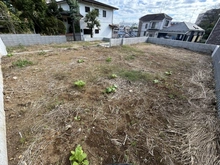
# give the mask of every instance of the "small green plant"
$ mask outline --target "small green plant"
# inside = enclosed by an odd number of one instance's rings
[[[126,57],[125,60],[134,60],[136,56],[134,55],[130,55]]]
[[[172,75],[172,71],[166,71],[165,74],[169,76],[170,75]]]
[[[111,86],[106,88],[105,92],[108,93],[116,92],[117,86],[117,84],[116,86],[115,84]]]
[[[85,62],[83,61],[85,60],[80,59],[76,62],[81,63]]]
[[[16,66],[21,68],[29,65],[33,65],[33,62],[26,60],[17,60],[17,61],[12,63],[13,66]]]
[[[81,117],[80,116],[76,116],[75,115],[74,120],[79,121],[81,120]]]
[[[156,84],[159,83],[159,80],[156,79],[152,81]]]
[[[110,58],[109,56],[106,60],[106,62],[111,62],[112,60],[111,56]]]
[[[131,81],[145,81],[145,82],[149,80],[153,80],[154,76],[146,72],[139,71],[133,70],[121,70],[119,73],[120,77],[125,78]]]
[[[75,82],[74,81],[74,85],[78,87],[82,87],[85,86],[86,83],[84,81],[80,80],[79,80]]]
[[[26,142],[26,138],[22,137],[20,139],[20,143],[23,144]]]
[[[83,152],[85,151],[82,150],[82,147],[80,145],[77,145],[76,149],[75,147],[75,151],[71,151],[71,157],[70,155],[69,159],[71,163],[71,165],[89,165],[89,161],[87,159],[87,154]]]
[[[175,95],[171,94],[170,94],[167,96],[171,99],[174,99],[175,97]]]
[[[45,55],[47,53],[45,51],[41,50],[42,51],[38,52],[38,55]]]
[[[8,57],[12,57],[14,55],[12,53],[8,53],[7,56]]]
[[[118,77],[117,76],[116,74],[115,74],[113,74],[109,77],[113,79]]]

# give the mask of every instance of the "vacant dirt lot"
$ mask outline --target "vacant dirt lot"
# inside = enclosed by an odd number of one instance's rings
[[[2,58],[2,67],[4,79],[4,94],[7,129],[7,136],[9,165],[68,165],[70,153],[79,143],[87,154],[90,165],[104,165],[118,163],[129,163],[135,165],[219,165],[219,123],[217,119],[216,104],[212,67],[210,56],[182,49],[175,49],[146,43],[130,46],[107,48],[97,46],[98,42],[78,42],[58,45],[35,46],[27,47],[20,46],[8,49],[13,55]],[[81,87],[74,84],[77,80],[81,80],[87,84]],[[40,52],[31,53],[29,52],[39,50]],[[49,53],[40,50],[51,50]],[[14,52],[23,52],[18,55]]]

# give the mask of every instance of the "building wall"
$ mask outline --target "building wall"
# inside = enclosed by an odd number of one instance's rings
[[[141,27],[139,27],[139,31],[140,37],[147,36],[145,35],[148,29],[151,29],[153,22],[156,22],[155,30],[156,29],[162,30],[164,27],[169,27],[171,24],[171,20],[169,20],[169,22],[168,26],[165,26],[166,22],[166,21],[165,17],[164,19],[159,21],[157,20],[153,20],[146,22],[139,23],[140,26],[141,24]],[[148,34],[152,34],[155,38],[156,37],[158,36],[154,34],[157,34],[154,32],[152,32]],[[146,28],[146,24],[148,24],[147,30]]]
[[[93,32],[93,37],[96,38],[104,37],[111,38],[112,36],[112,30],[109,24],[113,24],[113,9],[97,5],[88,3],[85,3],[79,2],[79,6],[80,14],[84,17],[88,12],[85,11],[85,7],[89,7],[91,12],[94,9],[98,9],[99,11],[99,16],[98,18],[100,22],[101,26],[99,32],[100,33],[95,33],[95,29],[99,29],[95,27],[94,31]],[[88,29],[87,26],[88,25],[84,22],[84,18],[83,17],[80,21],[80,24],[81,34],[83,37],[84,38],[91,38],[90,35],[91,34],[84,34],[83,29]],[[59,5],[61,6],[60,7],[64,8],[63,9],[68,11],[69,9],[69,7],[67,3],[63,3]],[[103,10],[106,11],[106,17],[103,17]],[[68,26],[67,24],[66,26]]]
[[[101,26],[99,31],[100,32],[96,34],[95,31],[95,29],[99,29],[97,28],[96,27],[93,32],[95,38],[96,37],[104,37],[111,38],[112,36],[112,30],[109,24],[113,24],[113,9],[108,8],[96,5],[91,6],[91,4],[87,3],[79,3],[80,9],[80,14],[84,16],[88,13],[85,11],[85,7],[89,7],[91,12],[94,9],[98,9],[99,11],[99,16],[98,18],[100,22]],[[82,29],[88,29],[87,27],[87,23],[85,23],[83,17],[80,21],[81,30]],[[86,36],[84,33],[84,38],[90,38],[90,35],[87,34]],[[106,11],[106,17],[103,17],[103,11]]]

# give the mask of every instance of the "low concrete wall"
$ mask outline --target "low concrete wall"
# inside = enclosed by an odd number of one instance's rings
[[[212,58],[214,69],[215,85],[216,90],[215,90],[216,92],[217,102],[218,114],[220,118],[220,47],[218,46],[217,45],[215,50],[212,54]]]
[[[39,34],[1,34],[0,37],[6,46],[12,46],[23,45],[27,46],[30,45],[43,44],[60,43],[65,43],[66,41],[66,37],[65,35],[55,36],[42,36]]]
[[[4,109],[3,92],[3,80],[1,66],[0,64],[0,165],[8,165],[7,149],[6,134],[6,126],[5,113]],[[0,58],[0,62],[1,64],[1,60]]]
[[[207,44],[199,43],[190,42],[174,40],[167,39],[163,39],[157,38],[149,37],[147,41],[147,42],[157,44],[169,46],[175,47],[179,47],[184,48],[195,51],[207,53],[211,54],[214,50],[216,46],[216,45]]]
[[[110,47],[114,46],[125,45],[129,45],[133,44],[142,43],[146,42],[148,38],[146,37],[136,37],[132,38],[124,38],[110,39]]]
[[[134,44],[147,42],[148,37],[136,37],[134,38],[123,38],[123,45],[129,45]]]
[[[115,46],[119,46],[123,44],[123,38],[118,38],[116,39],[110,39],[110,47]]]
[[[7,55],[7,52],[6,47],[1,38],[0,39],[0,56],[5,55]]]

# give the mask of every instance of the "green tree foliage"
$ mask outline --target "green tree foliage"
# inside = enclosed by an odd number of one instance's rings
[[[31,32],[44,34],[51,35],[61,34],[65,34],[65,27],[62,21],[62,17],[59,10],[55,0],[51,0],[53,2],[47,5],[45,0],[4,0],[4,4],[6,4],[6,10],[5,7],[3,11],[2,7],[0,12],[9,13],[7,17],[5,17],[6,22],[4,26],[9,30],[5,32],[14,33],[27,33]],[[2,4],[3,2],[0,1]]]
[[[220,8],[218,9],[214,9],[210,10],[205,13],[205,19],[203,19],[199,25],[197,26],[199,26],[205,30],[205,35],[203,36],[204,40],[205,38],[206,40],[214,27],[219,17],[220,12]]]
[[[99,21],[98,18],[99,14],[97,10],[93,9],[92,11],[88,12],[88,14],[86,14],[85,19],[86,24],[87,22],[87,26],[91,31],[91,38],[93,38],[93,30],[95,26],[98,28],[101,26]]]
[[[60,12],[60,10],[56,2],[56,0],[51,0],[51,2],[48,6],[47,11],[47,15],[49,16],[53,16],[61,20],[62,20],[62,16]]]
[[[19,15],[19,13],[15,14],[13,14],[5,4],[1,0],[0,3],[0,12],[2,16],[1,15],[0,21],[0,25],[6,28],[3,28],[2,32],[9,33],[19,33],[28,32],[28,26],[27,22],[25,22],[21,21],[17,15]]]

